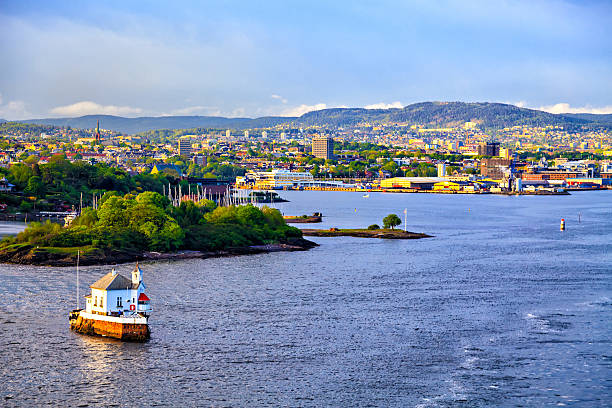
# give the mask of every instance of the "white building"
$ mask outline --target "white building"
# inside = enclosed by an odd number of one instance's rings
[[[249,172],[243,177],[236,177],[236,184],[239,186],[245,186],[250,185],[260,189],[281,189],[285,187],[298,187],[306,185],[311,185],[314,181],[313,175],[308,172],[293,172],[286,170],[275,169],[270,172]]]
[[[92,314],[117,316],[126,315],[134,313],[148,313],[151,311],[150,300],[144,292],[146,288],[142,280],[142,272],[137,263],[132,273],[132,279],[130,280],[119,274],[114,269],[90,286],[91,290],[91,294],[86,297],[86,312]]]

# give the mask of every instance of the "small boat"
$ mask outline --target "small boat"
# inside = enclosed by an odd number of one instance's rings
[[[133,341],[142,342],[150,339],[150,331],[148,325],[148,319],[152,310],[149,297],[143,292],[146,288],[142,280],[142,271],[137,263],[131,274],[131,280],[118,273],[113,269],[90,286],[91,294],[86,297],[86,306],[85,310],[78,308],[69,313],[70,329],[81,334],[116,338],[125,341]]]
[[[369,193],[365,194],[361,197],[365,198],[369,198],[370,197]]]

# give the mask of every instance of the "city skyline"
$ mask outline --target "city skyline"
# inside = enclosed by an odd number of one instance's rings
[[[425,100],[502,102],[556,113],[569,112],[612,113],[610,75],[612,71],[610,38],[612,6],[604,1],[579,2],[550,0],[531,2],[469,2],[447,1],[435,4],[417,1],[406,4],[391,2],[376,6],[360,2],[312,2],[289,8],[285,3],[269,2],[262,5],[234,2],[218,4],[181,3],[180,9],[163,2],[106,2],[102,4],[70,4],[62,2],[4,2],[0,8],[1,51],[7,60],[0,68],[0,119],[19,119],[107,114],[126,116],[200,115],[256,117],[270,115],[297,116],[307,111],[335,107],[400,107]]]

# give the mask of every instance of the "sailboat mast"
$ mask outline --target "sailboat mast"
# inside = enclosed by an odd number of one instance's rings
[[[80,254],[80,250],[77,250],[77,262],[76,273],[77,277],[76,292],[76,308],[78,311],[79,307],[79,268]]]

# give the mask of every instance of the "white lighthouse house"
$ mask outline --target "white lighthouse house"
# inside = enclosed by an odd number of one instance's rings
[[[110,316],[125,316],[140,315],[147,317],[151,311],[150,300],[144,292],[146,288],[142,280],[142,271],[137,263],[131,274],[131,280],[117,273],[114,269],[90,286],[91,290],[91,294],[86,297],[86,313],[97,315]]]

